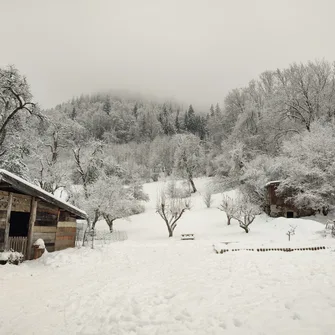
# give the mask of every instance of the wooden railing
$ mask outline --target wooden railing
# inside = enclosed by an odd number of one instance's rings
[[[26,254],[27,242],[27,237],[19,236],[10,236],[9,239],[9,249],[11,249],[15,251],[20,252],[24,255]]]

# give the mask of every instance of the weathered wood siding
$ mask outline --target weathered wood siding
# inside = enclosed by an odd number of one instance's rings
[[[4,191],[0,191],[0,211],[6,211],[7,209],[8,202],[9,192]]]
[[[44,240],[46,248],[49,252],[75,246],[76,234],[76,218],[69,212],[61,210],[56,206],[41,200],[38,200],[37,204],[36,217],[32,226],[32,243],[33,243],[40,238]],[[9,192],[5,191],[0,191],[0,250],[5,249],[5,233],[9,196]],[[13,194],[11,211],[31,213],[32,207],[32,196],[14,193]],[[32,250],[28,253],[28,258],[33,254],[33,248],[27,248]]]
[[[13,198],[11,211],[22,212],[24,212],[29,213],[31,210],[31,201],[32,197],[28,195],[24,195],[15,193],[13,193]]]
[[[12,205],[11,211],[22,212],[27,212],[29,213],[31,209],[31,197],[32,196],[15,193],[12,192],[13,196]],[[4,191],[0,191],[0,211],[5,210],[7,209],[9,194],[9,192]]]
[[[70,213],[63,211],[60,212],[59,221],[57,227],[56,237],[55,250],[61,250],[69,247],[73,247],[75,246],[76,234],[76,219],[70,215]]]
[[[39,238],[43,239],[47,250],[49,252],[55,251],[55,246],[57,226],[59,211],[58,207],[47,203],[43,201],[39,200],[37,206],[36,218],[33,230],[33,240],[32,238],[33,243]]]
[[[3,250],[5,247],[4,242],[5,244],[5,230],[6,224],[7,210],[0,209],[0,250]],[[6,205],[7,207],[7,204]]]

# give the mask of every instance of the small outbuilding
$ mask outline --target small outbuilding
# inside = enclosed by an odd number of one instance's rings
[[[46,249],[50,252],[64,249],[75,246],[76,234],[76,219],[87,219],[87,214],[83,211],[72,205],[57,198],[53,195],[32,184],[10,172],[0,169],[0,251],[13,249],[15,251],[22,252],[26,259],[32,259],[33,255],[33,243],[39,239],[43,239]]]
[[[276,191],[281,181],[269,181],[265,186],[266,191],[265,194],[265,211],[269,216],[274,217],[280,217],[294,218],[304,216],[309,216],[314,214],[316,212],[312,209],[299,209],[294,206],[295,205],[286,200],[290,195],[283,196],[279,196]]]

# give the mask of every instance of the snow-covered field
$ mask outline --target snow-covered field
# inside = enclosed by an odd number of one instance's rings
[[[0,266],[0,334],[80,334],[84,335],[107,334],[178,334],[182,335],[211,334],[267,334],[319,335],[317,334],[335,334],[335,265],[334,240],[322,236],[324,225],[311,219],[272,219],[261,214],[250,227],[251,231],[247,234],[233,221],[231,226],[226,225],[225,215],[216,208],[220,200],[220,195],[216,195],[211,209],[206,208],[199,194],[192,199],[192,210],[185,213],[176,229],[174,238],[169,240],[164,222],[155,212],[155,202],[160,183],[145,184],[145,190],[151,197],[145,213],[132,217],[131,221],[121,220],[115,223],[115,229],[127,231],[129,240],[98,246],[93,250],[88,248],[70,249],[45,255],[40,260],[26,262],[19,266],[10,265]],[[244,251],[214,254],[213,244],[220,246],[220,242],[235,242],[226,246],[239,248],[269,246],[329,246],[327,250],[284,253],[280,252],[254,252]],[[180,241],[180,233],[195,233],[195,241]],[[287,242],[287,232],[292,224],[297,227],[291,242]],[[206,179],[195,181],[201,192],[205,189]],[[107,229],[107,225],[100,221],[97,229]]]

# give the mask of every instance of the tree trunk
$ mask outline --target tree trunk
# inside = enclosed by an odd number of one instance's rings
[[[94,230],[95,228],[95,226],[98,220],[99,220],[100,214],[96,209],[94,216],[91,227],[91,230]]]
[[[193,179],[190,177],[189,180],[190,183],[192,188],[192,193],[196,193],[197,191],[197,190],[194,183]]]
[[[169,236],[169,237],[173,237],[173,230],[170,225],[167,219],[164,219],[165,222],[168,230]]]
[[[247,225],[243,224],[245,223],[241,221],[239,221],[239,224],[242,229],[247,233],[249,233],[249,229]]]
[[[327,215],[329,211],[329,206],[323,206],[322,208],[322,212],[324,216],[328,216]]]
[[[87,236],[91,229],[90,221],[88,217],[86,220],[87,226],[84,232],[82,245],[84,246],[88,239]]]
[[[227,225],[230,225],[231,223],[231,221],[232,217],[227,214],[226,213],[227,217]]]
[[[113,226],[114,220],[106,220],[106,224],[107,223],[109,227],[110,233],[113,233]]]

